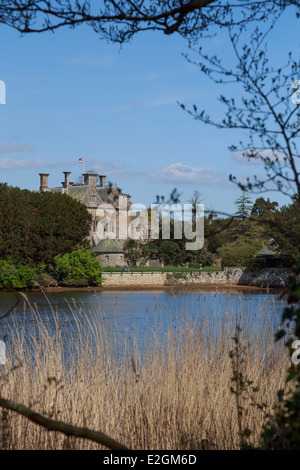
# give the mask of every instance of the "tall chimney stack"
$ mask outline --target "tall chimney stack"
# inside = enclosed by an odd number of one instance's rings
[[[62,183],[64,188],[67,189],[70,185],[70,176],[71,172],[67,171],[64,171],[65,179],[63,183]]]
[[[105,182],[106,176],[104,175],[99,175],[100,179],[100,187],[105,187]]]
[[[98,174],[96,173],[85,173],[83,174],[84,180],[84,185],[91,186],[97,186],[97,180]]]
[[[39,191],[42,192],[48,189],[48,178],[49,174],[43,173],[41,173],[39,174],[40,178],[40,186]]]

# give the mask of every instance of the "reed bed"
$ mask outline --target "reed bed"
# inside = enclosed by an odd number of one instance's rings
[[[10,323],[10,344],[13,345],[6,364],[1,368],[0,387],[1,396],[23,404],[48,417],[75,425],[101,431],[131,449],[194,450],[202,448],[204,440],[211,449],[238,449],[240,445],[239,425],[252,431],[249,443],[259,444],[262,425],[266,420],[263,414],[252,402],[264,402],[270,412],[276,400],[276,393],[284,384],[288,360],[285,348],[273,340],[276,327],[275,314],[262,308],[253,316],[241,302],[237,305],[235,319],[230,312],[202,311],[201,316],[191,319],[187,311],[169,312],[168,327],[163,329],[159,314],[153,331],[148,329],[142,343],[132,336],[113,335],[113,328],[107,328],[102,314],[94,315],[72,305],[73,328],[62,330],[61,321],[53,310],[55,330],[40,316],[36,307],[31,305],[33,319],[22,327]],[[0,435],[0,449],[102,449],[100,445],[87,440],[67,437],[57,432],[51,432],[10,411],[2,416]],[[230,352],[234,345],[232,338],[235,334],[237,321],[241,325],[242,371],[260,390],[244,399],[243,404],[245,410],[239,422],[235,395],[231,391],[233,372]]]

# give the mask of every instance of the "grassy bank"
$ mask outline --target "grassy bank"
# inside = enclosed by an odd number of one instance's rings
[[[61,319],[55,317],[55,334],[50,330],[48,322],[41,319],[32,306],[36,321],[31,320],[21,328],[11,324],[9,334],[14,350],[1,370],[0,390],[1,396],[22,403],[47,416],[73,424],[99,430],[132,449],[200,449],[202,440],[208,440],[211,448],[238,449],[240,444],[238,415],[235,396],[231,392],[233,371],[229,353],[233,346],[232,338],[235,333],[235,323],[226,311],[221,321],[220,311],[203,314],[201,321],[191,319],[187,313],[169,312],[169,327],[162,339],[159,317],[155,331],[145,331],[145,343],[138,343],[130,332],[130,340],[121,335],[117,342],[113,329],[105,328],[105,318],[72,306],[74,324],[62,335]],[[261,311],[252,317],[240,301],[237,310],[241,315],[242,331],[242,341],[245,347],[243,370],[259,389],[254,398],[259,402],[265,402],[269,411],[275,401],[277,391],[284,383],[287,360],[285,349],[281,344],[274,345],[273,334],[275,328],[273,312]],[[98,444],[49,432],[19,416],[11,412],[1,421],[0,448],[13,449],[80,449],[101,448]],[[248,397],[243,403],[245,410],[241,425],[252,430],[251,442],[257,444],[265,417],[259,409],[251,405],[251,401]]]

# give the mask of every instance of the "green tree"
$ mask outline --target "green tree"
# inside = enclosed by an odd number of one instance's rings
[[[237,210],[234,214],[235,217],[244,221],[246,219],[250,216],[252,208],[252,202],[249,196],[243,191],[242,195],[238,198],[236,199],[235,204],[237,206]]]
[[[297,199],[294,203],[283,206],[279,211],[278,210],[268,222],[266,231],[275,241],[278,252],[282,255],[288,256],[292,260],[300,260],[300,203]]]
[[[237,220],[231,218],[223,219],[219,219],[211,221],[205,217],[205,221],[204,230],[205,240],[208,244],[208,249],[211,253],[215,255],[218,253],[218,249],[223,246],[232,241],[232,237],[230,234],[230,229]]]
[[[182,251],[185,255],[184,260],[185,264],[187,262],[190,267],[199,268],[200,264],[202,264],[202,266],[210,266],[214,264],[214,259],[212,254],[209,249],[209,245],[207,239],[206,241],[205,239],[203,249],[199,250]]]
[[[128,259],[130,264],[132,265],[136,265],[141,255],[141,250],[139,241],[134,239],[130,239],[125,242],[123,249],[124,249],[125,258]]]
[[[272,216],[277,210],[278,208],[278,203],[274,201],[275,202],[271,202],[269,198],[267,200],[262,197],[260,197],[256,199],[255,203],[254,203],[251,211],[251,215],[264,218]]]
[[[250,243],[252,239],[258,237],[258,227],[253,222],[250,218],[252,207],[252,202],[248,196],[244,191],[241,196],[235,201],[235,205],[237,206],[237,210],[234,214],[230,227],[228,231],[229,236],[232,241],[235,241],[242,236],[244,240],[248,239]]]
[[[62,285],[83,286],[100,284],[102,281],[102,270],[100,262],[97,259],[95,254],[88,248],[79,248],[69,253],[55,256],[53,260],[53,268],[52,273],[55,279]]]
[[[64,194],[48,192],[38,193],[7,186],[6,184],[0,184],[0,259],[6,259],[11,258],[13,262],[33,265],[40,262],[50,263],[57,254],[72,251],[77,243],[84,244],[90,231],[91,217],[84,205]]]
[[[13,264],[11,260],[0,260],[0,289],[7,288],[20,289],[28,287],[32,287],[34,279],[34,271],[30,267],[22,265],[17,265]]]
[[[165,265],[176,265],[178,262],[178,256],[180,252],[180,248],[178,244],[174,241],[170,240],[162,240],[160,244],[159,245],[159,254],[160,256],[163,260]]]
[[[251,217],[252,204],[251,200],[244,191],[242,194],[235,202],[237,209],[232,220],[227,230],[227,239],[225,244],[218,248],[218,252],[222,259],[222,266],[250,266],[252,263],[256,254],[261,247],[262,240],[261,231],[259,227]]]
[[[35,219],[35,228],[37,232],[37,249],[35,253],[35,260],[49,262],[58,254],[72,251],[77,244],[85,244],[85,241],[90,232],[91,224],[91,217],[86,208],[83,204],[64,194],[48,192],[38,193],[35,202],[37,210],[37,215]]]
[[[140,246],[141,250],[141,255],[145,258],[151,259],[151,260],[155,259],[159,259],[159,244],[160,240],[151,240],[151,241],[145,244],[141,244]]]
[[[218,250],[222,258],[222,266],[239,266],[246,267],[250,266],[256,254],[261,247],[261,243],[257,240],[246,237],[240,236],[239,238],[230,244],[222,247]]]

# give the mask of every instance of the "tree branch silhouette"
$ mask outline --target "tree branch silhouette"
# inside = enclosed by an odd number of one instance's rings
[[[107,436],[102,432],[91,430],[87,428],[79,427],[62,422],[47,418],[27,407],[14,401],[0,397],[0,406],[4,408],[20,414],[31,421],[45,428],[49,431],[55,431],[60,432],[66,435],[89,440],[99,443],[112,450],[129,450],[125,446]]]

